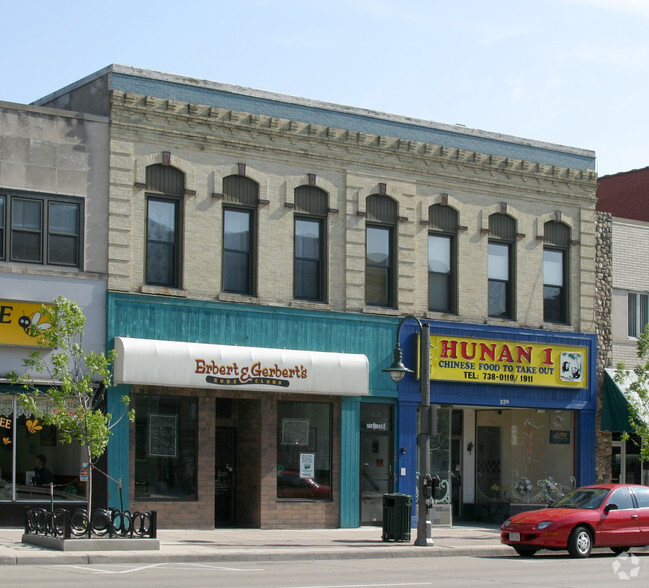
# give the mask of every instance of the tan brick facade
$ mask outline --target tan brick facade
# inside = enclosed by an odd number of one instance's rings
[[[494,321],[487,318],[486,266],[489,214],[504,211],[516,219],[519,237],[516,246],[516,324],[529,327],[542,327],[542,284],[543,223],[557,218],[571,227],[569,330],[593,332],[595,241],[594,237],[595,173],[566,169],[382,137],[116,92],[113,96],[113,139],[111,145],[111,203],[109,219],[109,286],[110,290],[174,295],[203,299],[247,301],[221,292],[222,252],[220,246],[223,204],[219,197],[223,177],[237,173],[237,164],[244,162],[247,176],[259,183],[258,236],[258,292],[249,302],[357,312],[378,312],[364,302],[365,234],[365,198],[379,192],[379,183],[386,184],[386,194],[398,202],[398,309],[379,311],[394,315],[407,313],[470,322]],[[147,164],[161,163],[164,151],[171,153],[171,164],[185,173],[188,194],[184,203],[184,237],[182,290],[174,291],[144,286],[145,200],[144,175]],[[308,174],[315,174],[315,185],[329,193],[331,212],[328,217],[328,304],[315,305],[292,300],[293,211],[285,205],[292,202],[294,187],[308,183]],[[458,240],[458,316],[438,316],[427,311],[427,229],[428,207],[443,200],[458,211],[461,229]]]

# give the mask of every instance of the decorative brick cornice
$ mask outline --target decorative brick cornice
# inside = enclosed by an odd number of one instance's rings
[[[545,184],[555,185],[559,182],[564,183],[574,191],[578,187],[594,199],[594,191],[596,187],[597,173],[591,170],[579,170],[481,153],[427,143],[334,128],[282,119],[276,117],[240,112],[208,106],[190,104],[168,99],[156,98],[117,91],[112,91],[112,103],[114,108],[140,112],[152,121],[151,117],[158,115],[168,121],[171,114],[177,122],[172,128],[166,127],[165,132],[201,134],[200,129],[202,123],[208,131],[205,141],[209,141],[217,128],[222,128],[226,133],[235,130],[232,126],[249,132],[253,128],[258,132],[265,132],[271,135],[284,135],[288,140],[301,138],[307,141],[318,141],[337,144],[343,149],[353,146],[365,150],[378,150],[397,155],[401,158],[411,157],[424,159],[428,164],[435,163],[445,170],[453,167],[460,171],[465,168],[476,173],[484,172],[490,175],[491,181],[496,181],[499,173],[508,181],[516,177],[525,182],[534,179],[539,187]],[[131,116],[123,123],[131,127],[136,126]],[[187,126],[184,130],[180,124],[184,120]],[[120,124],[118,115],[114,120],[116,125]]]

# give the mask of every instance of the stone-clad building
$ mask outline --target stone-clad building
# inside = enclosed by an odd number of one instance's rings
[[[640,460],[639,442],[629,422],[625,385],[615,382],[615,370],[621,362],[629,369],[636,367],[640,361],[637,355],[638,336],[645,328],[649,320],[649,263],[645,255],[640,254],[649,244],[649,167],[605,176],[598,178],[597,208],[601,226],[607,228],[599,233],[609,235],[608,261],[609,305],[605,314],[606,320],[600,322],[608,327],[600,337],[600,347],[607,347],[608,351],[603,378],[602,428],[608,437],[608,460],[602,460],[609,466],[605,474],[612,482],[645,483],[649,482],[649,472]]]
[[[106,306],[108,179],[109,122],[107,117],[42,107],[0,102],[0,526],[21,526],[24,522],[25,504],[50,504],[50,488],[35,485],[35,456],[41,454],[52,474],[54,501],[69,505],[85,500],[86,484],[80,478],[85,454],[77,444],[57,445],[57,432],[33,420],[17,397],[24,389],[10,384],[8,373],[14,370],[21,372],[22,361],[36,345],[27,331],[31,323],[45,329],[47,323],[40,314],[42,303],[51,303],[57,295],[78,302],[86,315],[85,348],[97,352],[105,351],[106,342]],[[102,482],[100,478],[94,488],[100,489]]]
[[[409,314],[431,324],[431,389],[438,412],[438,429],[430,459],[445,492],[435,516],[498,520],[517,504],[541,503],[573,485],[595,481],[597,363],[595,273],[595,155],[590,151],[133,68],[113,65],[40,100],[39,104],[110,118],[108,238],[107,344],[119,351],[111,403],[126,391],[133,399],[137,422],[118,431],[111,442],[107,464],[112,478],[124,481],[131,510],[157,509],[162,527],[208,527],[228,525],[295,528],[350,526],[381,523],[381,498],[388,492],[416,493],[418,380],[408,377],[397,386],[381,371],[390,364],[400,318]],[[405,363],[414,368],[415,321],[400,330]],[[112,485],[109,499],[115,504],[118,490]]]

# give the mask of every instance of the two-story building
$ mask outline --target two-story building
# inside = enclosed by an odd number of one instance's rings
[[[8,375],[11,371],[22,372],[22,360],[37,346],[29,332],[32,324],[45,328],[49,325],[40,313],[41,305],[63,296],[78,303],[86,314],[85,348],[101,353],[106,347],[106,300],[108,181],[108,121],[106,117],[50,108],[0,102],[0,525],[22,525],[25,504],[50,504],[50,487],[35,485],[35,460],[38,455],[52,474],[55,502],[71,503],[85,500],[86,485],[83,479],[83,454],[78,444],[64,445],[57,442],[57,432],[50,427],[43,427],[25,408],[18,398],[23,388],[11,385]],[[42,374],[42,383],[52,383],[47,374]]]
[[[392,491],[416,494],[418,382],[409,376],[397,387],[382,370],[390,365],[399,319],[408,314],[432,324],[431,389],[439,420],[430,458],[457,516],[496,520],[515,503],[535,503],[575,485],[595,481],[597,409],[595,155],[591,151],[113,64],[37,102],[110,119],[107,233],[107,345],[119,351],[110,406],[128,391],[136,411],[136,421],[117,430],[108,449],[108,473],[124,484],[131,510],[157,510],[161,526],[206,528],[229,525],[287,528],[342,527],[381,523],[381,496]],[[416,322],[403,324],[401,341],[405,362],[412,367]],[[117,485],[109,485],[110,500],[117,506]]]

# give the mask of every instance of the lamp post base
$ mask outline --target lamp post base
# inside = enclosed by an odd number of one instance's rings
[[[430,521],[426,520],[424,524],[421,526],[418,525],[417,530],[417,536],[414,545],[419,546],[433,546],[434,542],[432,538],[432,533],[431,531],[432,525]]]

